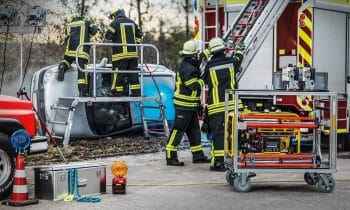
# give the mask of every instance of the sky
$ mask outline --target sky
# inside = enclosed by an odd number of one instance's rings
[[[16,9],[18,10],[21,17],[25,16],[27,10],[30,6],[37,5],[41,6],[47,10],[47,26],[43,29],[42,34],[36,37],[35,42],[45,42],[44,36],[48,36],[48,40],[52,42],[58,39],[59,35],[55,30],[56,26],[63,28],[64,24],[64,20],[72,14],[80,10],[76,5],[82,0],[0,0],[1,5],[15,5]],[[160,18],[165,22],[164,28],[167,29],[173,26],[178,26],[185,27],[185,14],[182,9],[176,8],[177,5],[171,3],[173,0],[149,0],[151,6],[149,10],[149,14],[145,14],[144,17],[149,21],[143,21],[143,32],[150,31],[154,28],[158,28]],[[108,19],[108,15],[111,9],[115,7],[120,7],[124,8],[126,15],[131,17],[136,22],[138,22],[136,10],[136,7],[130,8],[130,1],[136,1],[134,0],[85,0],[85,3],[89,8],[86,14],[91,17],[96,18],[99,22],[103,22],[106,26],[112,21]],[[25,35],[24,38],[31,39],[31,35]],[[192,14],[190,21],[191,24],[194,18]],[[23,25],[24,18],[21,19]],[[93,1],[97,4],[92,5]],[[151,15],[153,19],[150,19]]]

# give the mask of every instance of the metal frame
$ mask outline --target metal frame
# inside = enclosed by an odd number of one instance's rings
[[[240,90],[235,91],[231,90],[226,90],[225,95],[225,119],[228,120],[228,103],[229,95],[234,95],[235,99],[235,110],[234,112],[235,116],[238,116],[238,100],[242,95],[247,96],[257,96],[261,97],[266,96],[274,97],[274,101],[276,98],[276,96],[296,96],[300,97],[307,96],[311,96],[315,99],[313,100],[329,97],[330,103],[330,119],[324,122],[330,127],[330,134],[329,155],[327,160],[330,165],[326,168],[260,168],[240,168],[238,165],[238,121],[238,117],[235,118],[234,139],[234,152],[232,158],[226,158],[226,152],[227,148],[225,146],[225,161],[228,165],[229,169],[234,171],[234,173],[241,173],[245,174],[251,172],[278,173],[329,173],[331,174],[336,172],[337,144],[337,94],[333,92],[292,92],[276,91],[256,90],[252,91]],[[320,142],[316,142],[314,137],[313,144],[313,148],[317,153],[320,148]],[[225,132],[227,129],[227,123],[225,123]]]
[[[93,73],[93,97],[96,97],[96,73],[107,73],[111,74],[116,72],[112,69],[108,68],[97,68],[96,65],[96,47],[99,46],[132,46],[141,47],[140,51],[141,69],[140,71],[130,70],[118,70],[119,73],[141,73],[140,85],[141,87],[141,97],[143,94],[143,76],[145,72],[144,67],[144,48],[147,47],[152,48],[155,50],[157,58],[155,70],[152,72],[156,72],[159,67],[159,52],[155,45],[149,44],[133,44],[111,43],[82,43],[77,47],[76,52],[76,64],[78,71]],[[84,47],[82,46],[91,46],[93,51],[93,69],[91,70],[86,69],[85,71],[81,66],[79,66],[78,58],[80,48]]]
[[[144,59],[144,48],[147,47],[155,49],[157,61],[155,68],[150,73],[158,71],[159,65],[159,51],[154,45],[150,44],[132,44],[110,43],[83,43],[78,46],[76,50],[76,67],[78,71],[87,72],[93,74],[93,97],[64,97],[57,99],[60,101],[68,100],[72,102],[66,106],[55,106],[51,107],[53,110],[58,109],[68,110],[68,118],[66,122],[55,121],[55,111],[52,111],[53,120],[48,121],[51,123],[56,124],[66,125],[63,144],[66,148],[68,146],[70,134],[73,123],[73,119],[74,113],[76,106],[80,103],[86,103],[91,104],[97,102],[139,102],[145,137],[148,138],[150,134],[155,132],[149,130],[148,128],[147,121],[151,121],[154,122],[155,120],[163,123],[164,135],[167,136],[169,135],[169,130],[168,123],[165,117],[164,107],[162,103],[161,98],[153,97],[145,97],[143,93],[143,83],[145,70]],[[141,78],[140,80],[141,92],[141,96],[133,97],[128,96],[114,97],[96,97],[96,73],[104,73],[113,74],[117,72],[110,68],[101,67],[97,67],[96,60],[96,46],[135,46],[141,48],[140,59],[141,57],[141,70],[118,70],[119,73],[140,73]],[[84,46],[92,46],[93,52],[93,62],[92,69],[84,69],[80,66],[78,61],[79,57],[79,50]],[[159,105],[151,108],[159,108],[160,114],[160,119],[146,119],[144,112],[144,108],[143,101],[154,101]],[[157,132],[157,134],[161,134],[161,132]]]

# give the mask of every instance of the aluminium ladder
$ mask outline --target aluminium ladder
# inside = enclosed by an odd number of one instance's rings
[[[223,40],[226,42],[231,41],[234,46],[242,42],[245,44],[246,48],[242,62],[240,67],[240,71],[237,77],[237,82],[241,79],[255,55],[260,48],[270,31],[277,21],[289,3],[289,0],[250,0],[240,12],[223,36]]]
[[[204,7],[203,10],[203,22],[205,23],[203,28],[202,35],[202,40],[205,47],[208,43],[209,45],[209,33],[214,30],[215,30],[215,37],[218,37],[219,35],[220,28],[219,19],[219,10],[221,6],[219,6],[219,0],[214,0],[210,1],[205,1]],[[209,25],[207,19],[208,19],[207,14],[214,14],[215,19],[215,23],[213,25]]]
[[[157,98],[152,99],[155,100],[153,101],[158,105],[146,105],[143,103],[145,100],[140,101],[139,105],[141,113],[142,122],[144,130],[144,134],[145,138],[149,138],[150,134],[161,135],[168,137],[169,135],[169,128],[168,123],[165,116],[165,106],[163,105],[161,100]],[[150,109],[155,111],[159,110],[159,117],[157,118],[146,118],[145,113],[145,108]],[[151,123],[155,125],[153,126],[157,126],[160,122],[161,123],[163,127],[162,129],[156,128],[158,129],[150,129],[148,123]]]
[[[73,123],[73,119],[76,107],[77,106],[79,102],[78,98],[73,97],[69,98],[65,98],[58,98],[58,102],[54,104],[50,107],[51,109],[50,115],[49,117],[48,124],[51,125],[51,131],[55,136],[55,138],[59,138],[63,138],[63,145],[66,146],[68,145],[70,137],[70,135]],[[65,126],[64,131],[64,133],[63,137],[60,137],[56,135],[55,129],[55,125],[58,125]]]

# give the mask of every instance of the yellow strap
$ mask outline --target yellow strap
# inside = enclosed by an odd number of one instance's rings
[[[74,200],[74,194],[69,194],[71,195],[67,195],[63,200],[63,201],[68,202],[70,202]]]

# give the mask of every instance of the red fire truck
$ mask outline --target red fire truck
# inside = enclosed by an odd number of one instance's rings
[[[279,89],[280,85],[276,80],[276,75],[283,77],[283,69],[288,66],[304,67],[309,66],[313,67],[317,73],[324,76],[316,77],[315,83],[321,84],[322,89],[338,93],[338,149],[343,150],[350,147],[349,138],[349,108],[350,78],[349,74],[350,48],[349,40],[350,30],[350,3],[345,0],[334,1],[330,0],[302,0],[279,1],[257,0],[197,0],[194,4],[195,17],[198,30],[195,30],[195,39],[200,40],[204,49],[212,37],[223,37],[226,42],[229,37],[235,42],[243,38],[247,48],[245,55],[248,59],[242,63],[243,73],[239,75],[239,89]],[[280,105],[290,106],[296,112],[308,112],[305,98],[299,99],[295,96],[282,101]],[[237,31],[242,31],[251,28],[247,33]],[[327,129],[324,134],[327,135]]]
[[[31,144],[29,148],[29,154],[39,153],[47,151],[47,137],[43,136],[38,136],[36,132],[39,127],[39,123],[36,118],[35,113],[33,110],[32,102],[28,101],[21,100],[15,97],[0,95],[0,201],[7,197],[12,190],[12,188],[15,170],[15,162],[17,153],[14,148],[11,144],[11,138],[17,131],[26,132],[31,138]]]

